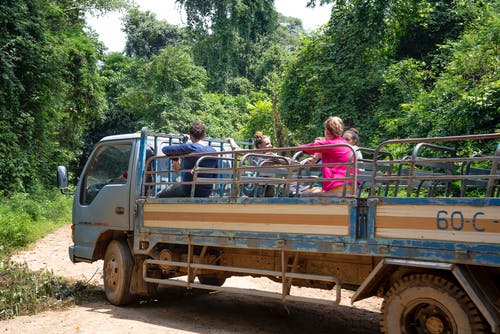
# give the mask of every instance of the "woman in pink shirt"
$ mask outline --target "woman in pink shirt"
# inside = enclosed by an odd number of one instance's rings
[[[348,145],[344,146],[340,146],[323,148],[306,149],[305,147],[337,144],[349,144],[342,136],[344,131],[344,128],[342,118],[330,116],[324,123],[324,132],[325,140],[317,141],[312,143],[300,145],[305,153],[311,154],[320,153],[323,166],[322,171],[323,178],[338,178],[341,180],[331,180],[322,182],[322,187],[312,188],[309,192],[342,192],[344,185],[346,175],[347,165],[329,166],[327,165],[331,163],[348,163],[352,154],[352,151]],[[347,192],[350,193],[352,187],[348,187]]]

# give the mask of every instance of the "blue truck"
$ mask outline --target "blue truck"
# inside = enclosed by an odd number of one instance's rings
[[[189,170],[172,169],[172,158],[162,155],[162,146],[186,143],[186,136],[150,132],[144,128],[140,133],[108,136],[97,143],[84,167],[75,190],[72,223],[73,244],[68,248],[71,262],[92,262],[102,259],[105,296],[114,305],[125,305],[138,297],[153,295],[160,284],[252,295],[278,299],[285,303],[296,301],[322,304],[328,307],[339,305],[341,289],[353,290],[352,303],[373,296],[383,297],[380,326],[382,333],[500,333],[500,144],[500,133],[463,136],[388,140],[373,148],[360,148],[364,158],[357,161],[352,146],[353,158],[348,164],[342,194],[312,193],[306,189],[328,180],[321,177],[322,164],[305,164],[300,147],[253,149],[250,143],[240,143],[241,148],[233,150],[226,141],[209,138],[203,144],[215,147],[216,152],[189,156],[198,158],[196,166]],[[224,286],[226,279],[233,276],[263,277],[282,284],[282,293]],[[162,198],[157,195],[164,189],[179,182],[191,187],[193,197]],[[332,291],[332,298],[310,298],[296,293],[298,286]],[[214,187],[209,197],[195,197],[194,187],[202,184]],[[61,165],[58,169],[59,188],[68,189],[67,169]],[[472,144],[485,148],[476,154],[464,156],[463,151]],[[202,167],[205,159],[217,159],[217,168]],[[192,173],[192,181],[183,181],[182,173]]]

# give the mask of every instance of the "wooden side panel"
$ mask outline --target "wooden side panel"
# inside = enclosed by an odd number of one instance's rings
[[[240,231],[270,233],[289,233],[335,235],[347,235],[349,231],[349,206],[342,204],[331,205],[297,204],[290,205],[284,204],[203,204],[177,203],[173,204],[151,203],[144,203],[144,227],[150,227],[207,230],[217,230]]]
[[[496,206],[483,207],[466,205],[455,205],[451,206],[443,205],[386,205],[382,204],[377,206],[376,211],[375,236],[382,238],[426,240],[438,240],[460,242],[489,243],[500,243],[500,207]]]

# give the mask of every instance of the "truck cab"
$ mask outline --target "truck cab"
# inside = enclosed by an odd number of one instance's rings
[[[118,135],[104,138],[97,144],[85,165],[75,192],[73,207],[74,245],[69,248],[70,259],[74,262],[91,262],[97,260],[100,255],[94,241],[104,242],[118,233],[125,233],[132,230],[135,206],[130,204],[137,200],[137,193],[133,190],[137,180],[137,175],[134,175],[135,165],[138,159],[140,135]]]

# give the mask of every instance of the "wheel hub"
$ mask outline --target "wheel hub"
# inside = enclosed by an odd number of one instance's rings
[[[106,269],[106,273],[105,278],[106,276],[107,286],[111,289],[115,289],[116,285],[117,285],[118,273],[118,267],[117,263],[115,259],[113,259],[107,264]]]
[[[425,322],[425,327],[428,332],[432,334],[440,334],[444,333],[444,330],[445,326],[441,319],[439,317],[433,316],[428,317]]]
[[[408,324],[407,331],[408,333],[423,334],[441,334],[456,333],[456,326],[452,320],[452,318],[447,312],[446,308],[432,301],[426,301],[424,302],[417,303],[408,309],[404,318],[406,323]]]

